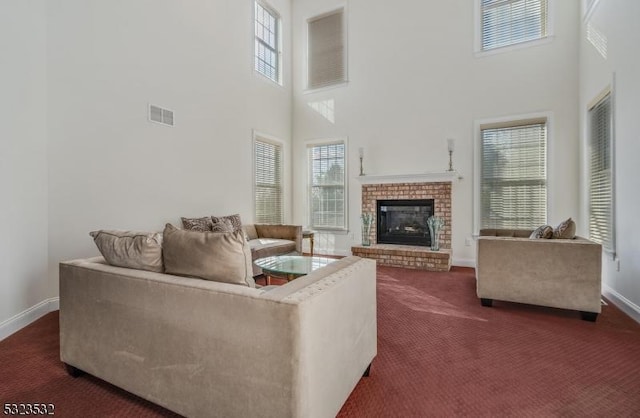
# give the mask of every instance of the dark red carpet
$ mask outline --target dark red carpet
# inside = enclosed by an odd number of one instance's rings
[[[449,273],[434,273],[392,268],[378,267],[378,356],[374,361],[370,377],[362,379],[340,412],[340,417],[504,416],[533,417],[640,416],[640,326],[612,306],[605,306],[596,323],[583,322],[575,312],[500,302],[495,302],[493,308],[483,308],[475,296],[475,281],[472,269],[456,268]],[[63,417],[134,417],[174,416],[165,410],[90,376],[73,379],[66,374],[59,360],[58,315],[55,311],[0,343],[0,403],[55,403],[55,415]]]

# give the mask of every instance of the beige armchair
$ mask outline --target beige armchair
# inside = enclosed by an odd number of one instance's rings
[[[247,224],[243,226],[248,238],[251,249],[253,261],[259,258],[287,254],[294,252],[302,255],[302,226],[298,225],[278,225],[256,224]],[[253,262],[253,267],[254,276],[261,274],[262,270]]]
[[[595,321],[601,310],[601,245],[587,239],[579,237],[572,239],[528,239],[532,231],[520,230],[481,230],[477,245],[477,264],[476,268],[477,294],[483,306],[492,306],[493,300],[507,301],[574,310],[580,311],[584,320]]]

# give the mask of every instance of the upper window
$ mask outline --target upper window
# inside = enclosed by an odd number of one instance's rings
[[[532,229],[547,223],[547,127],[546,119],[532,119],[528,120],[480,125],[480,181],[479,188],[480,204],[479,229],[487,228],[506,229]]]
[[[588,111],[589,127],[589,154],[590,160],[589,164],[590,170],[589,195],[589,237],[595,241],[601,243],[605,251],[615,253],[614,226],[613,162],[612,141],[612,113],[610,92],[594,104]]]
[[[479,0],[481,9],[481,39],[480,44],[482,52],[498,48],[544,38],[548,33],[548,0]]]
[[[255,222],[267,224],[283,224],[283,201],[282,170],[283,158],[281,145],[264,139],[257,136],[254,141],[255,165],[255,181],[254,185],[255,197]]]
[[[346,185],[345,168],[345,145],[343,141],[313,145],[308,146],[310,201],[310,224],[315,229],[323,229],[342,230],[346,229],[346,210],[345,191]]]
[[[275,82],[280,84],[280,52],[279,48],[280,42],[279,36],[280,30],[280,19],[278,15],[274,10],[260,2],[256,1],[255,4],[255,71],[261,74]]]
[[[309,19],[308,24],[308,88],[313,89],[325,87],[346,82],[347,78],[346,63],[346,37],[344,9],[340,9],[329,13]]]

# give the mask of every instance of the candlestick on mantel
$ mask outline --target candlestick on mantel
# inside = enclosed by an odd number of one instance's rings
[[[360,169],[360,176],[362,176],[364,175],[363,164],[364,153],[364,149],[363,147],[359,147],[358,151],[359,151]]]
[[[446,171],[454,171],[452,163],[452,155],[455,148],[455,141],[452,137],[447,139],[447,144],[449,156],[449,169]]]

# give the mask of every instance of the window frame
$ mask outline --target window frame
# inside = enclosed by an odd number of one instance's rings
[[[273,7],[264,0],[253,0],[253,19],[252,23],[253,33],[253,72],[257,74],[261,77],[281,86],[283,85],[283,77],[282,38],[283,31],[282,28],[282,19],[280,13]],[[275,19],[276,29],[275,34],[275,38],[276,50],[259,38],[256,32],[256,26],[258,25],[256,12],[257,10],[257,6],[261,7]],[[276,78],[275,80],[269,76],[259,71],[257,67],[258,59],[258,51],[256,47],[256,42],[263,44],[266,48],[275,52],[276,58]]]
[[[305,47],[303,87],[303,94],[321,92],[323,91],[342,87],[348,84],[349,80],[349,50],[348,5],[345,3],[341,3],[327,10],[317,12],[305,19],[305,31],[304,29],[305,38],[304,43]],[[344,80],[331,84],[315,87],[309,87],[309,78],[310,68],[309,64],[310,54],[310,46],[309,23],[313,21],[342,11],[343,29],[343,41],[344,49],[343,54],[344,76]]]
[[[587,182],[586,187],[587,231],[589,238],[597,242],[601,242],[592,237],[591,232],[591,182],[592,178],[591,155],[591,142],[592,134],[591,111],[608,98],[609,102],[609,142],[608,146],[609,154],[611,198],[611,215],[610,222],[611,228],[610,247],[606,247],[606,243],[602,242],[602,248],[603,252],[610,255],[615,259],[617,252],[616,201],[616,170],[615,147],[615,95],[614,91],[615,81],[615,74],[614,79],[611,84],[604,89],[587,104],[586,116],[586,147],[587,151],[586,156],[586,160]]]
[[[476,58],[509,52],[516,50],[533,47],[546,44],[552,42],[554,38],[554,27],[555,5],[555,0],[547,0],[547,32],[546,36],[536,39],[516,43],[486,50],[482,50],[482,0],[475,0],[474,3],[474,54]]]
[[[474,143],[473,147],[474,157],[473,209],[473,236],[478,238],[481,227],[481,188],[482,166],[482,127],[487,125],[498,124],[510,124],[519,125],[524,121],[533,121],[542,119],[546,119],[546,209],[547,222],[548,222],[552,207],[551,192],[553,185],[551,184],[552,172],[550,165],[553,140],[552,142],[553,115],[550,111],[534,113],[508,116],[495,118],[482,119],[474,121]]]
[[[280,189],[281,219],[279,224],[283,224],[286,218],[285,195],[285,190],[286,184],[285,180],[286,150],[286,145],[284,141],[269,135],[254,130],[251,143],[252,147],[252,174],[253,210],[253,217],[254,223],[263,223],[258,220],[257,213],[258,204],[257,203],[256,194],[258,186],[256,180],[257,163],[256,154],[256,142],[260,142],[270,144],[280,148],[281,165],[280,166]]]
[[[342,138],[339,137],[335,138],[307,141],[305,147],[307,166],[307,207],[308,224],[312,229],[325,232],[346,233],[349,229],[349,208],[348,177],[349,170],[348,157],[348,142],[347,138]],[[323,146],[341,143],[344,147],[343,160],[344,167],[343,184],[343,192],[344,196],[343,207],[344,225],[341,227],[335,227],[315,226],[313,222],[313,207],[312,200],[313,196],[312,192],[313,186],[312,182],[313,174],[313,167],[311,157],[311,149],[315,147]]]

